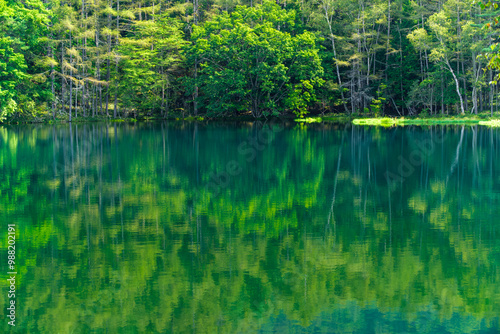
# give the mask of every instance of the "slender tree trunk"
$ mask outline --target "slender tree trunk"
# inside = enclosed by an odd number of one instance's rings
[[[83,115],[83,117],[86,117],[86,108],[85,89],[86,67],[82,65],[82,94],[81,103]],[[85,31],[87,27],[85,22],[86,14],[86,7],[85,0],[82,0],[82,20],[81,18],[82,24],[82,30]],[[82,58],[82,62],[85,63],[86,59],[87,39],[86,35],[83,39]]]
[[[401,94],[403,98],[403,91],[404,93],[403,86],[403,60],[402,41],[401,28],[400,28],[402,24],[402,20],[400,18],[399,23],[398,30],[399,38],[399,42],[400,62],[400,84]],[[404,116],[404,103],[401,108],[402,108],[402,112]]]
[[[69,122],[73,121],[72,120],[72,115],[73,89],[73,69],[72,71],[73,55],[71,51],[70,56],[70,89],[69,108]],[[69,49],[70,48],[72,48],[72,36],[70,31]]]
[[[434,85],[430,85],[430,89],[431,89],[429,105],[430,109],[430,113],[432,116],[433,112],[433,105],[434,89]]]
[[[475,77],[475,79],[473,83],[472,98],[473,107],[472,110],[473,113],[478,114],[478,103],[477,99],[478,99],[477,95],[478,87],[478,83],[480,74],[482,71],[481,67],[481,63],[476,62],[476,56],[477,56],[475,52],[474,51],[472,55],[473,69],[473,73]]]
[[[96,86],[93,86],[92,91],[92,116],[94,117],[96,116],[97,100],[97,96],[96,92],[97,90]]]
[[[161,105],[160,112],[162,117],[164,117],[164,113],[165,99],[165,82],[163,82],[162,85],[162,90]],[[163,75],[163,68],[162,70],[162,77]]]
[[[441,72],[441,114],[444,114],[444,77],[442,69]]]
[[[97,52],[96,53],[96,76],[98,81],[100,82],[101,78],[100,67],[100,28],[98,22],[97,13],[95,13],[95,40]],[[102,88],[100,83],[97,83],[97,86],[95,92],[95,98],[96,112],[99,112],[102,116]]]
[[[195,70],[194,74],[195,82],[194,101],[194,115],[197,115],[198,113],[198,92],[199,94],[198,87],[197,79],[198,65],[198,61],[196,57],[195,60]]]
[[[463,100],[462,95],[460,91],[459,82],[448,60],[447,59],[445,60],[447,67],[448,65],[449,70],[453,77],[455,82],[456,87],[456,91],[460,99],[460,103],[461,113],[463,115],[465,113]]]
[[[115,94],[114,103],[113,118],[117,119],[118,105],[117,107],[118,93],[118,57],[116,57],[115,62],[115,78],[114,82],[115,86]],[[119,33],[119,25],[120,17],[118,14],[117,19],[117,23],[116,28]],[[119,13],[120,8],[120,4],[119,0],[117,0],[117,13]],[[115,48],[117,48],[119,39],[117,37],[115,43]]]
[[[102,85],[100,82],[98,85],[99,100],[98,104],[99,102],[99,112],[102,116],[103,114],[103,109],[102,92]]]
[[[75,87],[75,118],[79,117],[78,116],[78,87]]]
[[[110,61],[108,58],[107,63],[107,68],[106,81],[108,84],[106,91],[105,102],[105,106],[106,116],[109,117],[109,111],[108,113],[109,103],[109,93],[110,86],[109,88],[110,76]]]
[[[493,85],[489,85],[489,99],[490,111],[492,117],[493,115],[493,91],[494,87]],[[492,80],[492,71],[491,68],[488,72],[489,76],[489,82],[493,81]]]
[[[332,44],[332,48],[334,55],[334,59],[336,67],[337,76],[339,87],[339,89],[341,93],[341,97],[343,106],[346,113],[349,113],[343,90],[339,67],[338,62],[335,44],[335,39],[332,28],[332,19],[329,14],[329,5],[324,2],[323,3],[323,7],[325,14],[325,18],[327,22],[329,28],[330,36]]]
[[[168,117],[169,111],[169,101],[170,89],[167,88],[166,91],[166,98],[165,113],[165,117]]]
[[[61,63],[60,61],[61,67],[61,74],[62,72],[61,81],[61,107],[63,114],[65,111],[65,103],[64,99],[65,91],[65,84],[66,78],[64,77],[65,73],[64,64],[64,42],[62,42],[61,45]]]
[[[50,74],[51,80],[51,91],[52,97],[51,95],[52,103],[52,115],[54,120],[55,120],[56,114],[55,115],[56,106],[55,89],[55,85],[54,80],[55,82],[55,76],[54,65],[52,62],[51,66],[51,70]],[[54,53],[53,47],[54,46],[50,45],[50,57],[53,58],[54,58],[54,56],[53,51]],[[51,38],[52,40],[52,35]]]
[[[391,0],[388,0],[388,17],[387,19],[388,21],[387,36],[386,53],[385,80],[387,81],[388,79],[387,74],[388,76],[389,58],[390,39],[391,29]]]
[[[106,77],[107,87],[106,92],[105,103],[106,107],[105,108],[106,112],[106,116],[109,117],[109,113],[108,110],[109,106],[110,84],[110,59],[109,59],[111,52],[111,36],[109,35],[107,36],[108,48],[108,53],[106,61],[106,66],[107,70]],[[108,26],[111,30],[111,16],[112,15],[108,14]],[[112,2],[110,2],[110,7],[112,7]]]
[[[484,108],[483,103],[483,93],[482,89],[480,89],[479,94],[479,112],[482,112]]]

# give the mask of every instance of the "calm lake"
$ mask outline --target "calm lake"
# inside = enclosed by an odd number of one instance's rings
[[[328,124],[298,125],[294,123],[163,123],[0,126],[0,198],[2,277],[7,278],[7,224],[16,224],[16,333],[499,333],[500,325],[500,130],[467,126],[375,128]],[[0,299],[3,310],[0,331],[7,332],[7,282],[3,279]]]

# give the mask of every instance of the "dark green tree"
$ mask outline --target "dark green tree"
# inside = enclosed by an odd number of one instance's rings
[[[189,87],[192,91],[199,86],[198,104],[211,116],[223,116],[233,112],[251,112],[254,117],[281,114],[289,110],[300,116],[304,115],[316,100],[316,89],[322,85],[324,81],[321,77],[323,72],[315,35],[309,32],[299,34],[294,31],[296,15],[294,11],[283,10],[276,3],[267,1],[254,7],[237,6],[233,13],[223,13],[199,26],[194,27],[192,37],[193,44],[188,52],[191,59],[197,59],[200,66],[196,77],[189,81]]]
[[[44,52],[43,46],[40,42],[40,37],[45,34],[48,17],[44,5],[39,1],[30,1],[29,5],[19,2],[8,2],[4,0],[0,0],[0,121],[4,121],[8,117],[15,114],[19,114],[23,111],[35,112],[35,104],[43,104],[43,96],[46,92],[44,85],[36,85],[44,82],[43,77],[34,75],[40,70],[35,65]]]

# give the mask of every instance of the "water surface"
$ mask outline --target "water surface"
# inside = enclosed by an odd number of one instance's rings
[[[0,128],[0,217],[2,221],[2,254],[6,254],[7,223],[17,224],[17,333],[498,333],[500,308],[500,130],[477,127],[411,127],[383,129],[320,124],[310,125],[255,123],[175,123],[164,123],[9,126]],[[6,260],[1,262],[2,273],[7,276]],[[8,302],[6,292],[0,298],[3,307]],[[8,331],[4,311],[2,328]]]

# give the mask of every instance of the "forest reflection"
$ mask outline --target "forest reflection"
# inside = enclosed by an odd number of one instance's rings
[[[386,129],[327,124],[302,125],[279,123],[271,141],[255,150],[255,157],[242,153],[241,145],[267,128],[269,123],[126,123],[0,127],[0,215],[3,221],[18,224],[19,329],[28,332],[202,333],[315,332],[344,333],[374,331],[419,333],[436,332],[489,333],[499,331],[500,287],[500,232],[499,227],[500,169],[500,130],[469,126],[404,127]],[[233,160],[241,168],[217,189],[210,187]],[[433,146],[426,150],[422,143]]]

